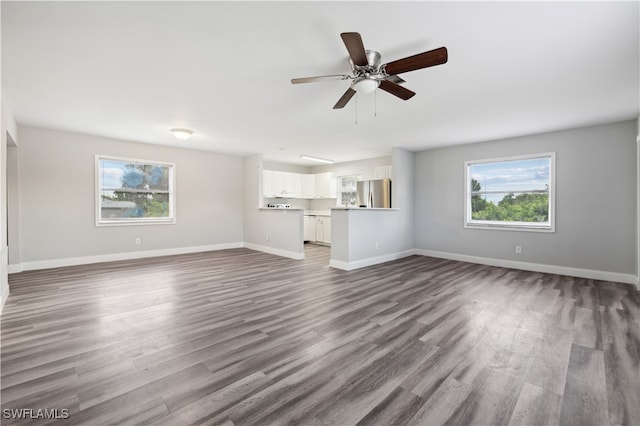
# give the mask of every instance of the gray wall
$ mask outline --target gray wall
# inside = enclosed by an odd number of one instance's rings
[[[638,185],[636,171],[636,120],[475,144],[423,151],[416,154],[415,194],[416,204],[414,225],[416,248],[457,254],[629,274],[636,274],[636,193]],[[463,228],[464,202],[464,161],[543,152],[556,152],[556,233],[545,233],[467,229]],[[514,254],[514,245],[522,246],[522,255]]]
[[[200,151],[176,149],[75,133],[20,126],[19,133],[18,159],[20,202],[20,259],[22,263],[35,261],[105,255],[141,251],[185,248],[221,244],[242,243],[242,213],[243,167],[242,158]],[[95,225],[95,154],[172,162],[176,164],[176,225],[148,225],[101,227]],[[142,244],[134,245],[137,237],[141,238]]]

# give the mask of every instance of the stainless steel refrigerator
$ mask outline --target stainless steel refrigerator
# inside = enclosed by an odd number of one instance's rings
[[[391,179],[381,179],[379,180],[361,181],[357,183],[357,198],[359,207],[364,208],[391,208]]]

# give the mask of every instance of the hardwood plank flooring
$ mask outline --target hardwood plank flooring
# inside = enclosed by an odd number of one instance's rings
[[[328,268],[329,248],[311,245],[305,247],[306,260],[296,261],[246,249],[239,249],[26,272],[10,275],[11,292],[1,318],[1,403],[3,424],[126,425],[347,425],[640,425],[640,294],[633,286],[414,256],[350,272]],[[69,418],[43,418],[42,409],[56,410],[68,410]]]

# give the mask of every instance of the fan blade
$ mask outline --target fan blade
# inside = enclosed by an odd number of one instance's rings
[[[340,109],[344,107],[355,94],[357,92],[349,87],[347,90],[338,101],[334,106],[333,109]]]
[[[368,61],[362,39],[359,33],[355,32],[348,32],[346,33],[341,33],[341,37],[346,47],[350,57],[354,64],[360,66],[364,66],[368,65]]]
[[[407,82],[397,75],[391,75],[385,78],[385,79],[394,83],[399,84],[401,84]]]
[[[446,47],[442,47],[433,50],[408,57],[387,63],[383,67],[386,73],[390,75],[398,74],[411,71],[429,67],[446,63],[448,59],[448,55]]]
[[[291,84],[296,84],[316,82],[323,81],[342,80],[346,80],[352,78],[351,76],[347,75],[328,75],[324,76],[309,77],[301,78],[297,78],[291,79]]]
[[[404,100],[407,100],[414,96],[416,93],[401,86],[388,80],[381,80],[380,83],[379,88],[383,90]]]

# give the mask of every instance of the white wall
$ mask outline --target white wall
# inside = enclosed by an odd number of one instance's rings
[[[309,173],[320,173],[329,172],[333,173],[336,177],[341,176],[363,174],[363,180],[368,180],[375,179],[375,168],[379,166],[387,166],[392,164],[392,156],[384,156],[369,159],[333,164],[320,165],[311,167]]]
[[[637,208],[636,212],[637,216],[636,221],[636,267],[635,271],[637,276],[638,276],[637,283],[638,290],[640,290],[640,115],[637,120],[636,150],[637,159],[636,164],[637,171],[636,180],[637,193],[636,194]]]
[[[8,280],[8,253],[3,244],[0,244],[0,312],[1,312],[9,293]],[[6,134],[5,127],[6,127],[5,118],[4,98],[0,84],[0,131],[2,135],[0,138],[0,143],[5,145],[4,139]],[[0,151],[0,176],[4,176],[6,173],[6,156]],[[0,198],[5,197],[5,187],[1,186],[0,187]],[[4,228],[4,222],[0,213],[0,229]],[[0,82],[2,81],[1,75],[2,65],[1,54],[0,56]],[[0,23],[1,21],[1,10],[2,8],[0,4]],[[1,34],[0,36],[0,47],[1,45]],[[2,184],[1,179],[0,177],[0,185]]]
[[[9,264],[20,264],[19,215],[19,183],[18,160],[18,146],[9,134],[7,138],[9,142],[7,146],[6,165],[7,174],[6,185],[7,209],[7,234],[8,258]]]
[[[332,227],[331,266],[342,269],[350,270],[403,257],[413,253],[414,243],[413,234],[414,194],[414,153],[394,147],[391,160],[392,168],[392,210],[364,209],[332,210]]]
[[[304,174],[313,173],[309,171],[310,168],[305,166],[299,165],[295,165],[282,163],[263,160],[263,170],[273,170],[277,171],[297,173]]]
[[[8,232],[7,225],[8,221],[7,210],[7,169],[8,145],[14,145],[17,140],[17,126],[11,110],[2,98],[0,102],[0,132],[1,134],[0,143],[0,226],[0,311],[9,294],[8,275],[8,242],[7,238]]]
[[[627,281],[637,273],[636,238],[637,207],[636,203],[637,181],[636,168],[636,121],[623,122],[495,141],[423,151],[416,155],[416,198],[415,223],[416,247],[432,254],[447,256],[466,256],[556,266],[573,275],[582,271],[605,271],[604,278]],[[463,228],[464,178],[464,161],[543,152],[556,152],[556,233],[546,233],[468,229]],[[522,245],[522,254],[517,256],[514,252],[515,245]]]
[[[244,221],[244,245],[249,248],[295,259],[304,259],[303,232],[303,210],[275,210],[259,209],[262,193],[262,185],[263,163],[261,154],[244,157],[244,175],[243,179],[244,207],[243,213]]]
[[[242,213],[243,167],[242,158],[199,151],[178,149],[68,132],[21,126],[18,131],[20,140],[18,152],[20,211],[20,261],[24,269],[83,263],[83,259],[89,261],[110,260],[117,256],[121,258],[229,247],[242,246]],[[145,225],[106,227],[95,227],[95,158],[96,154],[176,163],[176,225]],[[139,237],[143,244],[135,245],[135,239]]]

